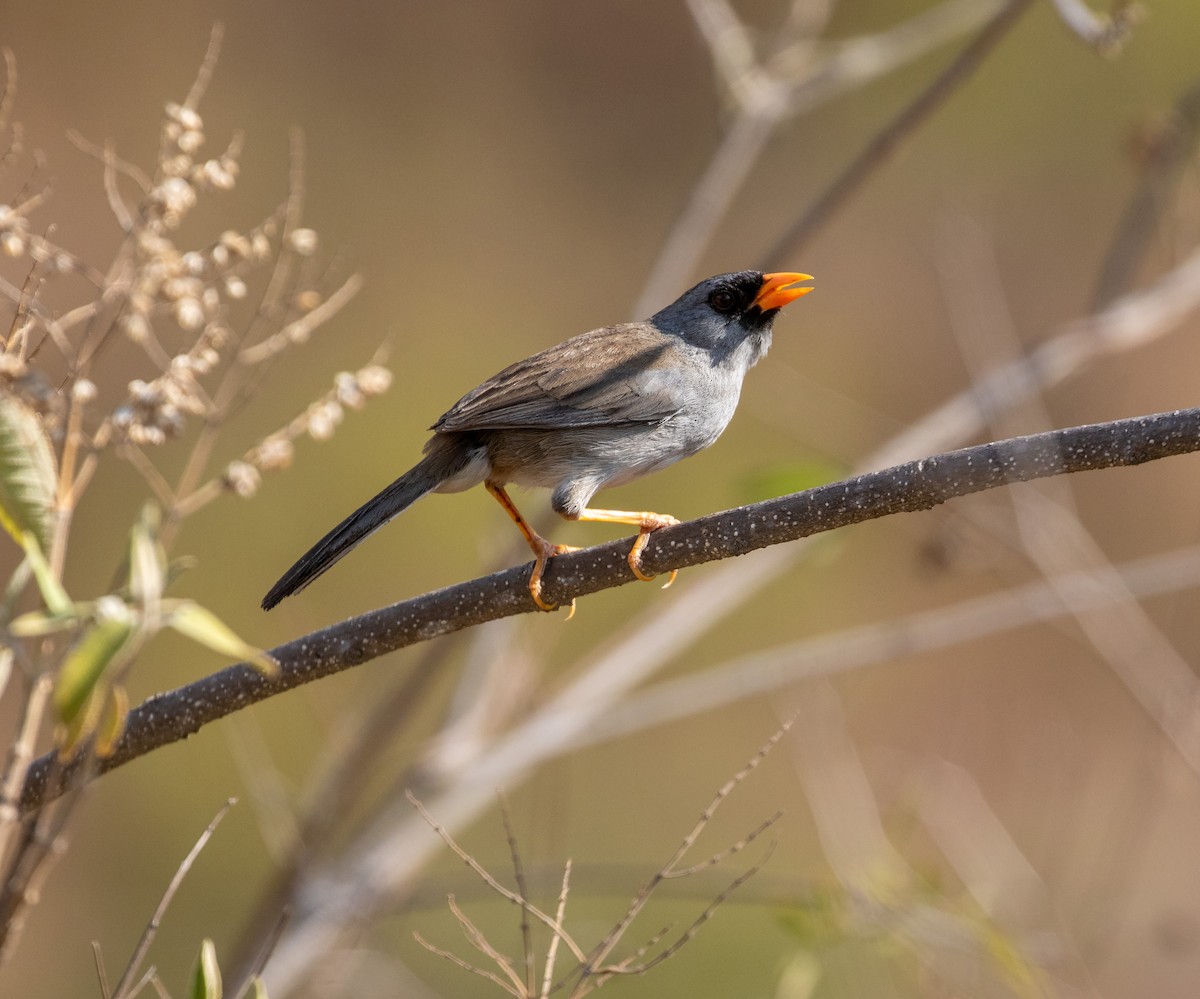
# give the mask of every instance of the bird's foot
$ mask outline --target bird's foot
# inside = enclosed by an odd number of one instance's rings
[[[628,563],[632,572],[641,581],[651,581],[657,577],[653,574],[647,574],[641,567],[641,555],[651,533],[664,527],[675,526],[681,522],[673,516],[662,514],[644,514],[640,524],[640,532],[627,557]],[[667,581],[662,588],[667,588],[674,582],[678,574],[678,570],[672,570]]]
[[[546,602],[542,596],[542,579],[547,562],[554,556],[579,550],[577,547],[552,543],[534,533],[530,543],[536,553],[535,563],[528,584],[529,591],[534,602],[541,611],[551,612],[557,610],[559,605]],[[575,615],[575,600],[572,599],[568,607],[567,621]]]

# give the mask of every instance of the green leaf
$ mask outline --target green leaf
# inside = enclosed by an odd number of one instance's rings
[[[166,560],[165,555],[157,540],[159,519],[156,508],[148,503],[143,510],[142,515],[132,528],[130,538],[130,590],[134,600],[143,606],[157,603],[161,598],[165,583]]]
[[[57,677],[53,699],[59,718],[69,725],[87,704],[110,663],[125,645],[134,631],[133,620],[127,615],[123,617],[110,617],[96,622],[70,651]]]
[[[0,614],[4,620],[10,620],[17,604],[33,577],[32,569],[27,556],[18,565],[11,575],[5,588],[0,606]]]
[[[58,615],[70,614],[73,610],[72,602],[46,561],[40,544],[33,534],[27,532],[19,539],[25,551],[27,560],[33,572],[44,602],[51,613]]]
[[[79,746],[87,740],[95,731],[100,721],[102,710],[107,698],[107,691],[103,682],[93,686],[80,707],[71,718],[61,723],[57,734],[58,742],[58,757],[61,763],[69,761]]]
[[[19,637],[40,637],[66,630],[81,623],[88,616],[85,609],[81,608],[66,614],[58,614],[42,611],[33,611],[19,616],[10,623],[9,630],[12,635]]]
[[[98,757],[103,759],[112,755],[124,731],[129,711],[129,701],[127,692],[123,686],[116,684],[110,690],[97,724],[95,753]]]
[[[191,999],[222,999],[223,991],[221,976],[213,942],[206,938],[203,942],[192,977],[190,992]]]
[[[0,523],[18,543],[22,543],[22,535],[28,532],[36,538],[43,551],[49,549],[55,509],[57,464],[54,452],[39,415],[10,393],[0,391]]]
[[[187,637],[223,655],[249,662],[268,678],[278,678],[279,666],[266,652],[245,642],[212,612],[190,600],[181,600],[174,604],[167,619],[168,625]]]

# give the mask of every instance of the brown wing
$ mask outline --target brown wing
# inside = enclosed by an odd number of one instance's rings
[[[681,399],[665,366],[667,357],[678,341],[647,323],[601,328],[580,335],[516,363],[492,377],[457,402],[432,428],[439,432],[518,428],[545,429],[659,422],[681,409]]]

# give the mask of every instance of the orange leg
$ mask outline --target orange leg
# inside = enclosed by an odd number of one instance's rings
[[[547,560],[555,555],[577,550],[571,546],[555,544],[537,534],[523,517],[503,487],[491,482],[485,482],[485,488],[502,506],[521,532],[535,556],[535,563],[528,585],[531,596],[536,605],[543,611],[555,611],[559,605],[546,603],[541,597],[541,582]],[[568,620],[575,612],[575,603],[573,599],[569,609]]]
[[[615,523],[635,525],[639,527],[639,533],[627,557],[628,563],[635,576],[640,580],[648,581],[656,577],[644,573],[641,567],[641,554],[651,533],[664,527],[679,525],[680,522],[673,516],[644,511],[640,512],[592,509],[585,508],[576,519],[584,521]],[[672,570],[669,579],[664,585],[664,589],[673,583],[677,575],[677,570]]]

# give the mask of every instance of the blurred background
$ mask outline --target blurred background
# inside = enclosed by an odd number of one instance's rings
[[[108,775],[85,795],[0,981],[5,996],[97,995],[92,940],[115,978],[179,862],[227,796],[241,798],[183,883],[148,959],[179,996],[202,938],[213,937],[224,968],[265,944],[259,908],[292,910],[267,977],[273,995],[486,996],[499,990],[415,944],[412,932],[481,964],[444,906],[447,891],[510,953],[519,950],[517,914],[439,845],[397,792],[411,786],[482,864],[511,885],[509,849],[492,791],[504,789],[533,897],[552,910],[567,857],[576,865],[566,922],[585,948],[600,940],[716,793],[797,710],[797,724],[754,774],[741,782],[694,849],[694,863],[731,845],[781,809],[772,831],[720,865],[662,886],[616,956],[625,957],[667,923],[681,932],[776,840],[773,854],[678,954],[647,974],[609,986],[631,996],[1194,995],[1200,976],[1200,780],[1193,743],[1198,462],[1188,457],[955,501],[946,509],[849,528],[796,551],[685,570],[671,590],[631,585],[583,599],[574,620],[532,615],[396,654],[274,699]],[[1151,289],[1196,249],[1200,191],[1185,97],[1199,86],[1200,8],[1191,0],[1151,0],[1120,51],[1103,55],[1068,29],[1052,2],[1034,2],[969,77],[802,247],[770,249],[850,162],[968,44],[999,5],[893,0],[834,5],[757,0],[734,4],[747,31],[720,44],[735,59],[739,36],[771,72],[801,76],[863,37],[894,45],[899,24],[943,36],[773,122],[724,212],[663,273],[664,246],[744,113],[687,3],[89,3],[7,0],[0,37],[16,58],[25,169],[8,172],[7,200],[31,172],[53,192],[34,224],[102,270],[122,238],[105,200],[102,166],[66,138],[72,129],[152,172],[164,105],[188,94],[215,21],[225,24],[219,62],[200,109],[210,150],[245,131],[237,188],[205,195],[179,240],[197,246],[268,217],[288,194],[290,129],[303,133],[303,215],[334,275],[362,274],[365,288],[303,347],[291,351],[219,440],[212,468],[234,459],[388,344],[392,390],[346,418],[328,443],[299,438],[293,468],[267,476],[249,501],[228,495],[188,520],[172,551],[200,558],[178,587],[265,648],[337,620],[527,559],[513,527],[483,490],[422,501],[305,592],[264,616],[257,602],[280,573],[330,526],[416,460],[430,424],[464,392],[506,364],[574,333],[632,317],[654,273],[665,282],[648,314],[706,275],[760,265],[815,274],[817,293],[788,309],[724,439],[697,458],[603,496],[605,505],[692,517],[852,474],[853,470],[981,440],[1194,405],[1200,322],[1193,314],[1121,349],[1096,349],[1065,378],[976,426],[948,414],[905,446],[886,451],[905,429],[1128,290]],[[111,588],[146,487],[126,463],[106,460],[80,508],[66,571],[71,594],[94,596]],[[558,746],[512,738],[573,684],[647,658],[636,688],[714,676],[715,687],[665,687],[657,702],[622,690],[587,729]],[[220,668],[221,658],[164,635],[147,648],[129,682],[133,703]],[[305,825],[315,783],[380,703],[405,706],[319,808],[320,836]],[[558,523],[542,494],[517,499],[554,540],[580,545],[620,537],[620,529]],[[1186,568],[1169,579],[1151,563],[1122,596],[1110,567],[1171,554]],[[372,856],[396,881],[361,908],[351,890]],[[100,389],[119,394],[138,358],[114,350]],[[188,436],[152,455],[169,479],[186,459]],[[1147,239],[1118,236],[1137,193]],[[292,892],[268,893],[290,857],[301,874]],[[1115,244],[1137,249],[1123,273],[1103,271]],[[1040,580],[1090,572],[1073,596]],[[350,920],[355,930],[333,942],[313,926]],[[530,763],[503,770],[503,752],[531,745]],[[80,292],[64,278],[62,308]]]

